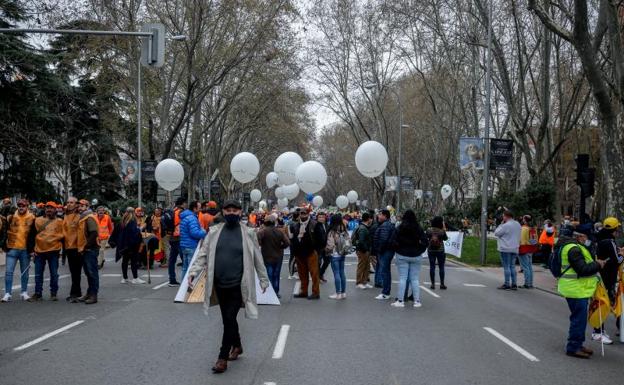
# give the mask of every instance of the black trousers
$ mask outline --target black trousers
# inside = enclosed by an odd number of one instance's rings
[[[83,258],[79,254],[77,249],[68,249],[63,252],[67,256],[71,278],[71,283],[70,296],[74,297],[78,297],[82,296],[81,289],[81,277],[83,265]]]
[[[128,279],[128,272],[127,274],[128,266],[129,261],[130,263],[133,278],[138,278],[138,272],[139,258],[138,251],[134,249],[131,250],[124,250],[122,253],[122,274],[124,279]]]
[[[331,261],[331,255],[326,255],[325,249],[321,249],[318,254],[319,258],[320,268],[320,277],[324,279],[324,275]]]
[[[215,291],[218,299],[222,317],[223,325],[223,332],[222,343],[219,354],[219,359],[228,359],[231,348],[236,347],[242,347],[237,320],[237,315],[242,305],[242,295],[240,285],[232,288],[220,288],[215,285]]]

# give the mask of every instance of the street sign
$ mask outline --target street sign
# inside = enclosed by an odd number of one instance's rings
[[[155,181],[155,170],[158,163],[158,162],[151,160],[143,160],[141,163],[141,171],[142,179],[145,181]]]
[[[514,166],[513,151],[513,141],[506,139],[490,139],[490,169],[498,171],[509,171],[513,170]]]
[[[165,26],[160,23],[149,23],[143,25],[141,29],[144,32],[151,32],[153,37],[146,37],[142,38],[141,53],[141,65],[148,67],[160,67],[164,64],[165,42]]]

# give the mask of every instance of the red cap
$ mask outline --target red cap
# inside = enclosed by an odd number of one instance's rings
[[[213,209],[217,208],[217,203],[214,201],[209,201],[208,204],[208,208]]]
[[[88,208],[90,205],[90,204],[88,200],[82,199],[77,202],[81,205],[86,205]]]
[[[47,201],[49,202],[45,203],[45,207],[50,207],[57,208],[58,206],[55,202],[51,201]]]

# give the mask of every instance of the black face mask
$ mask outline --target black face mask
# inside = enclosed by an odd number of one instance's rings
[[[228,215],[224,215],[224,217],[225,221],[228,226],[232,226],[238,224],[240,221],[240,215],[232,214],[226,214]]]

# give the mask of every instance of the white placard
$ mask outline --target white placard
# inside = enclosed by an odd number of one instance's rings
[[[447,232],[448,240],[444,241],[445,253],[450,254],[457,257],[457,258],[461,258],[462,247],[464,232]]]

